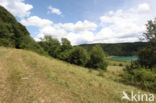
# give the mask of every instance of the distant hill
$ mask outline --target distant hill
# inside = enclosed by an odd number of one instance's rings
[[[38,52],[43,52],[42,48],[32,39],[30,35],[26,28],[16,20],[14,16],[4,8],[1,5],[0,7],[0,46],[11,47],[21,49],[27,49],[32,50]]]
[[[147,46],[147,43],[145,42],[136,42],[132,43],[112,43],[114,44],[104,43],[90,44],[84,44],[80,45],[80,46],[85,48],[89,51],[93,46],[99,44],[97,45],[101,45],[101,46],[105,52],[109,55],[116,56],[132,56],[136,55],[139,50]]]

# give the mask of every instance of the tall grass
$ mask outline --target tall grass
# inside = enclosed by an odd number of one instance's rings
[[[0,93],[6,94],[8,95],[0,95],[0,101],[8,103],[129,103],[129,101],[121,101],[122,91],[126,91],[131,92],[131,91],[138,92],[145,92],[141,90],[132,86],[125,85],[116,81],[119,77],[122,72],[122,67],[118,66],[109,66],[107,72],[104,72],[103,76],[99,76],[99,71],[94,71],[96,70],[89,71],[89,69],[69,64],[49,57],[41,56],[35,53],[27,51],[21,50],[12,49],[0,48],[0,68],[1,66],[0,73],[0,78],[4,79],[4,82],[0,83],[0,87],[4,87],[0,91]]]

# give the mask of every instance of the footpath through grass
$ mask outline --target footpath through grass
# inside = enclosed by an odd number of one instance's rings
[[[107,72],[102,75],[104,76],[100,76],[98,71],[91,70],[81,67],[69,64],[49,57],[45,57],[29,51],[13,49],[9,49],[0,47],[0,103],[57,103],[128,103],[130,102],[121,100],[122,92],[125,91],[129,93],[132,91],[137,92],[146,93],[140,89],[117,82],[119,76],[122,72],[122,67],[118,66],[109,66]],[[143,103],[145,102],[140,102]]]

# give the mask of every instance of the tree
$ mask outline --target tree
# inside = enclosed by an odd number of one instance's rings
[[[138,63],[142,66],[146,68],[151,68],[156,67],[156,48],[155,50],[152,48],[147,48],[149,47],[143,49],[139,52],[138,57]]]
[[[148,43],[146,48],[142,49],[138,54],[138,60],[134,62],[130,63],[132,64],[127,66],[126,65],[125,72],[123,75],[123,80],[129,84],[135,85],[138,86],[143,89],[150,91],[156,91],[155,87],[156,77],[155,72],[153,72],[156,66],[156,35],[156,19],[153,21],[149,21],[147,25],[147,31],[143,34],[144,38]],[[148,70],[149,69],[151,70]]]
[[[44,51],[43,50],[38,43],[35,42],[35,41],[30,35],[25,26],[24,26],[17,21],[14,16],[10,13],[4,8],[0,6],[0,15],[1,13],[0,18],[0,46],[11,47],[21,49],[25,49],[37,52],[37,53],[41,53],[44,54]]]
[[[43,40],[38,43],[42,46],[40,47],[44,47],[42,48],[51,56],[57,58],[60,53],[61,47],[61,46],[58,40],[53,38],[51,37],[53,36],[46,36],[42,39]]]
[[[67,61],[73,64],[80,65],[81,66],[85,66],[89,58],[87,51],[83,48],[81,47],[74,47],[74,48],[70,50],[67,58]]]
[[[61,45],[62,43],[61,47],[61,51],[58,57],[58,58],[62,60],[67,61],[70,51],[72,48],[72,46],[69,40],[65,38],[62,38],[61,41]]]
[[[61,46],[61,50],[62,52],[68,50],[72,48],[72,46],[69,40],[65,38],[62,38],[61,41],[62,45]]]
[[[152,21],[151,19],[146,26],[147,26],[147,31],[143,34],[144,38],[144,39],[148,41],[148,46],[140,51],[138,54],[138,63],[142,66],[147,68],[151,68],[156,67],[156,19]]]
[[[107,62],[105,60],[105,54],[102,48],[100,47],[102,46],[97,45],[93,47],[90,53],[90,59],[87,65],[87,67],[98,69],[101,69],[106,70],[107,66]]]
[[[156,18],[152,21],[153,20],[148,21],[148,24],[146,24],[147,30],[145,34],[144,32],[144,36],[143,34],[145,40],[147,40],[150,44],[150,45],[154,47],[155,45],[156,47]]]

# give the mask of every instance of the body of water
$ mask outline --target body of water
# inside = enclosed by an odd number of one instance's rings
[[[114,56],[110,57],[111,60],[115,60],[124,61],[136,61],[138,58],[135,56]]]

